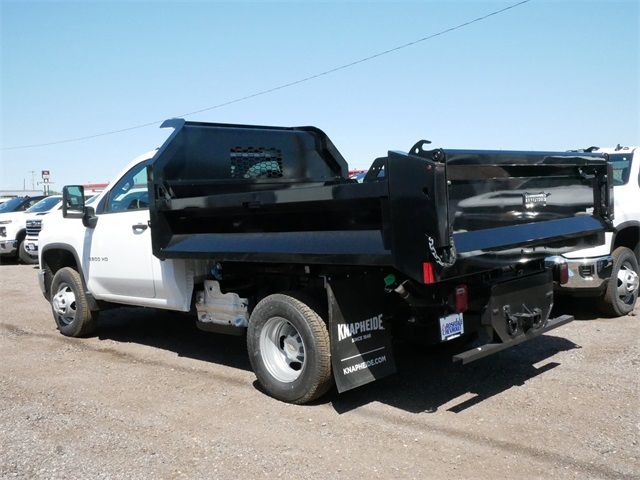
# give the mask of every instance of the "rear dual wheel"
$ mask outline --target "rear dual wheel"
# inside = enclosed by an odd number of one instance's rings
[[[296,293],[270,295],[259,302],[251,314],[247,334],[247,343],[250,361],[259,383],[268,394],[282,401],[297,404],[307,403],[322,396],[332,386],[330,346],[329,334],[326,324],[319,314],[323,309],[312,300]]]

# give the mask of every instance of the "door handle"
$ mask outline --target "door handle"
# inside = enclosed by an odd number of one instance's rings
[[[147,224],[139,223],[137,224],[132,225],[132,228],[134,232],[143,231],[147,229],[148,227],[148,225]]]

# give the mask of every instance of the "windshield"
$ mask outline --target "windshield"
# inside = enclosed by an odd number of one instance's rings
[[[614,186],[626,184],[629,180],[632,161],[632,153],[626,153],[622,154],[609,154],[609,160],[613,168],[613,180]]]
[[[26,210],[27,213],[42,212],[48,211],[57,205],[61,201],[61,197],[57,196],[51,196],[53,197],[48,197],[38,202]]]
[[[21,205],[25,198],[21,197],[15,197],[1,204],[0,205],[0,213],[3,213],[12,212]]]

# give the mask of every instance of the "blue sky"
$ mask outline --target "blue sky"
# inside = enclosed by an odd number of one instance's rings
[[[169,118],[301,78],[413,40],[509,5],[514,2],[463,1],[385,2],[51,2],[1,1],[1,148],[47,142],[98,133]],[[427,138],[443,148],[473,148],[562,150],[593,145],[639,144],[639,76],[640,14],[638,1],[533,1],[498,16],[337,73],[256,98],[188,117],[193,120],[274,125],[315,125],[327,132],[353,168],[364,168],[388,150],[408,150],[417,139]],[[169,132],[153,126],[85,141],[38,148],[0,151],[0,189],[30,187],[31,170],[50,169],[56,190],[69,183],[107,182],[132,158],[161,144]]]

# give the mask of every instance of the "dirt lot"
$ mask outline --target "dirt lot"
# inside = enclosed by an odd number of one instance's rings
[[[640,354],[640,318],[598,319],[588,302],[558,307],[559,313],[578,313],[580,319],[532,342],[461,368],[450,363],[447,351],[421,352],[406,348],[397,349],[400,374],[342,395],[333,394],[313,406],[292,406],[270,399],[257,389],[242,339],[198,332],[185,316],[138,309],[113,310],[103,314],[98,337],[79,340],[62,337],[55,329],[48,305],[38,290],[35,267],[20,265],[0,265],[0,477],[42,478],[588,478],[640,478]]]

